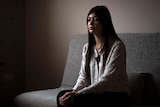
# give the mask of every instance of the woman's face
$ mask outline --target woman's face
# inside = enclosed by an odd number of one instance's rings
[[[88,22],[87,25],[89,33],[96,35],[102,34],[102,27],[101,23],[100,23],[98,18],[95,13],[92,13],[88,16],[87,21]]]

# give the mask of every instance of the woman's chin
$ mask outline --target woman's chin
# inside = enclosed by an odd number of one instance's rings
[[[94,30],[89,30],[89,33],[94,34]]]

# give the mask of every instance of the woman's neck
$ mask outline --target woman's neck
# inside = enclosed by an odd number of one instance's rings
[[[102,35],[94,35],[96,43],[95,46],[96,49],[99,50],[103,48],[104,43],[104,39]]]

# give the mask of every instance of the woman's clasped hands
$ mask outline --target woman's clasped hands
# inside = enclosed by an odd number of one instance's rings
[[[62,96],[60,97],[59,101],[61,105],[65,107],[69,107],[69,103],[70,99],[71,96],[76,94],[77,93],[74,89],[73,91],[67,92]]]

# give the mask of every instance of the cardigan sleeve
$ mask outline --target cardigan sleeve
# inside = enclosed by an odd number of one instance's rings
[[[102,75],[99,79],[100,80],[96,82],[86,87],[77,92],[80,93],[92,93],[96,92],[97,93],[101,93],[107,91],[127,91],[127,83],[126,68],[126,53],[124,44],[122,42],[118,42],[113,45],[109,53],[105,66],[104,71]]]
[[[78,91],[87,86],[88,86],[89,82],[88,77],[87,79],[87,74],[85,70],[86,62],[86,56],[88,48],[88,43],[87,43],[83,46],[82,55],[81,66],[78,78],[77,77],[77,81],[73,88],[73,90],[74,90]]]

